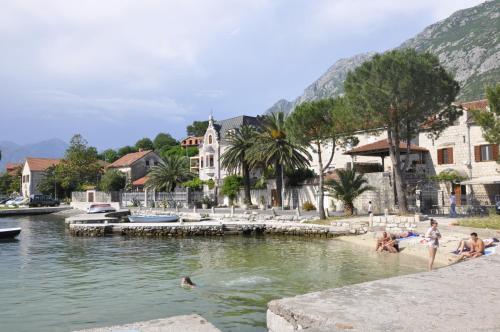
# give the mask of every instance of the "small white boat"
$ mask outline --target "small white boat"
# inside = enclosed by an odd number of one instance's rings
[[[21,228],[2,228],[4,229],[0,229],[0,239],[6,239],[13,238],[20,234],[21,230]]]
[[[130,222],[135,223],[146,223],[165,222],[177,222],[180,218],[176,215],[130,215],[128,218]]]
[[[100,213],[112,212],[116,212],[116,208],[115,210],[111,205],[112,204],[91,204],[87,210],[88,215],[89,214]]]

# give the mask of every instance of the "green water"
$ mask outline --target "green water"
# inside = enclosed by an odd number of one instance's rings
[[[66,331],[168,317],[174,315],[199,313],[223,331],[264,331],[266,305],[270,300],[370,280],[422,271],[425,267],[422,263],[403,256],[376,253],[335,240],[288,237],[254,237],[232,236],[213,238],[160,239],[111,237],[99,238],[72,238],[65,229],[63,219],[52,216],[0,218],[0,227],[22,226],[22,233],[17,241],[0,241],[0,331]],[[188,274],[199,287],[192,289],[185,289],[179,286],[180,277]]]

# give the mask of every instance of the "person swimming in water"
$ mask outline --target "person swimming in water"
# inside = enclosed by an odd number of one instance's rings
[[[196,284],[191,280],[189,276],[186,276],[181,279],[181,286],[183,287],[187,287],[191,288],[196,287]]]

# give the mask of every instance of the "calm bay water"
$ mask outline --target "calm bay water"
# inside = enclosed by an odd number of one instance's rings
[[[62,217],[48,216],[0,218],[0,227],[22,226],[21,236],[15,241],[0,241],[0,331],[66,331],[168,317],[174,315],[199,313],[223,331],[264,331],[266,305],[269,300],[355,283],[421,271],[425,268],[423,263],[404,256],[379,254],[335,240],[288,237],[254,237],[232,236],[216,238],[159,239],[114,237],[96,238],[74,238],[67,233]],[[192,289],[185,289],[179,286],[180,278],[188,274],[199,287]]]

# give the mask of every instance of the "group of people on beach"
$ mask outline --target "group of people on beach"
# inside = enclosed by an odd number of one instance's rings
[[[457,249],[453,252],[459,257],[453,262],[458,262],[468,258],[476,258],[485,255],[485,248],[494,245],[495,242],[499,242],[497,238],[481,240],[476,232],[472,232],[470,235],[470,240],[461,240]],[[441,234],[438,228],[438,222],[431,218],[429,227],[420,243],[427,245],[428,247],[429,258],[428,263],[428,270],[432,270],[436,254],[439,247],[439,241],[441,238]],[[377,238],[376,251],[387,251],[391,253],[395,253],[399,252],[398,239],[414,236],[418,236],[418,233],[412,232],[405,232],[398,234],[391,234],[384,231],[382,235],[378,240]]]

